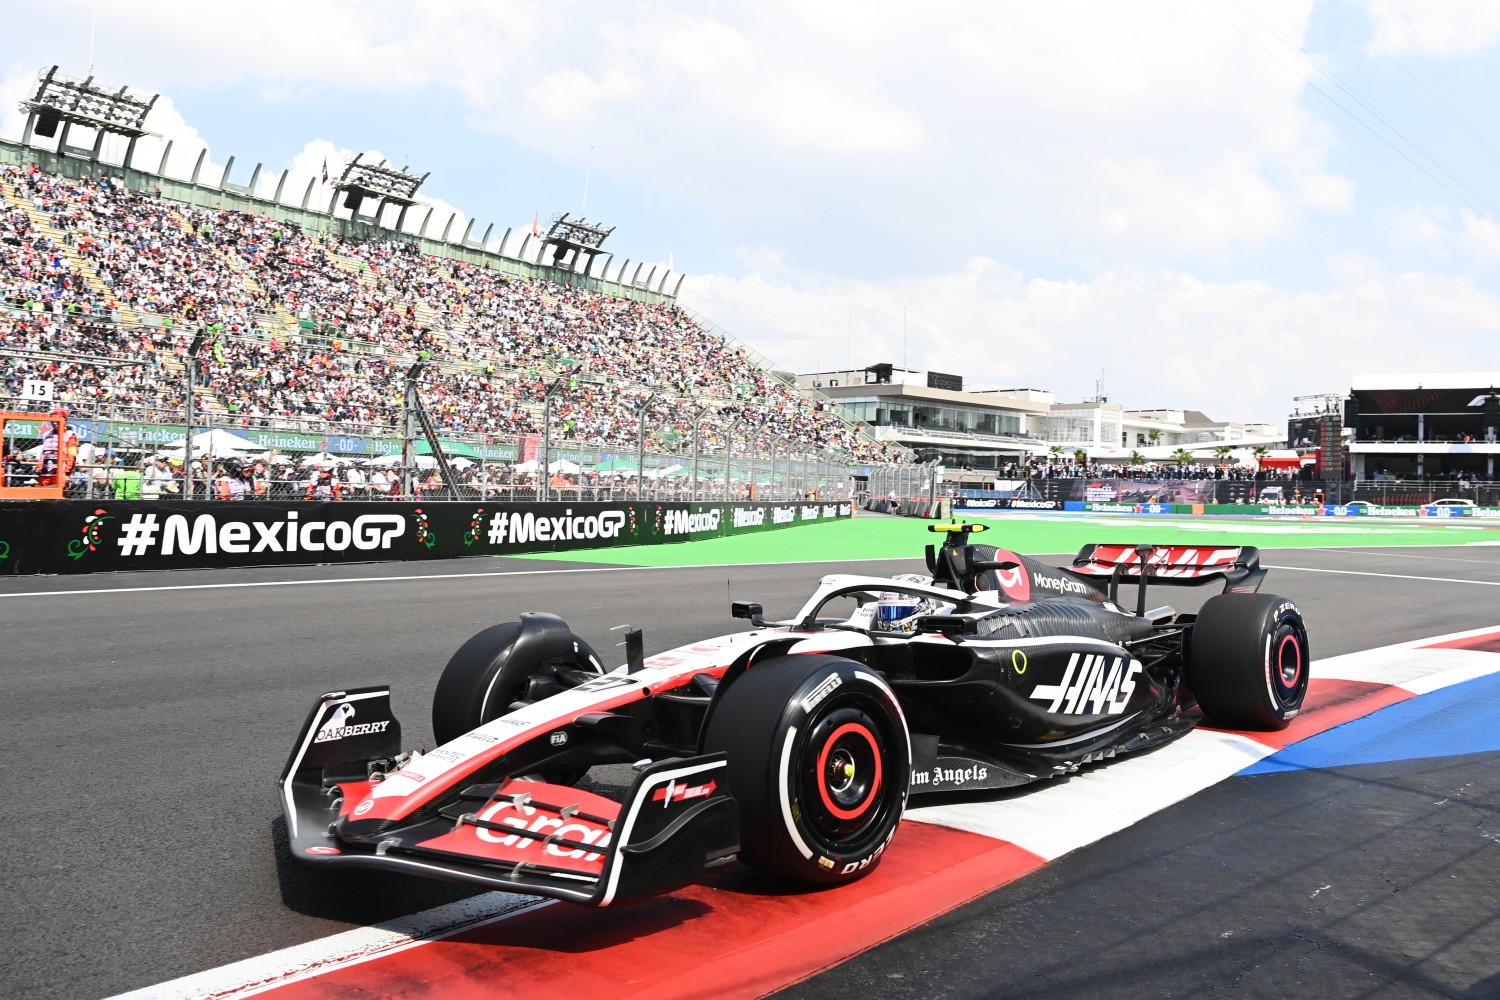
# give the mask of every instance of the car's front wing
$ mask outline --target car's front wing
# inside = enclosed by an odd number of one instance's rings
[[[643,766],[621,801],[566,786],[519,778],[471,784],[446,797],[436,811],[368,838],[351,839],[337,835],[341,817],[358,817],[375,774],[388,767],[399,751],[399,724],[341,739],[335,751],[319,740],[337,706],[355,702],[366,719],[389,714],[388,688],[370,688],[325,695],[310,715],[280,782],[292,855],[306,863],[385,869],[601,906],[645,899],[697,881],[708,867],[731,860],[740,848],[738,807],[725,783],[726,754],[665,760]]]

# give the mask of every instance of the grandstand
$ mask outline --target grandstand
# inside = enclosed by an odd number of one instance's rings
[[[427,414],[444,440],[496,464],[534,458],[539,440],[552,445],[544,459],[620,469],[633,456],[641,470],[716,461],[721,495],[736,490],[729,459],[774,471],[798,461],[842,482],[852,464],[899,462],[905,455],[870,438],[820,395],[798,389],[739,343],[678,306],[664,276],[638,285],[626,262],[610,277],[542,263],[542,258],[508,257],[464,236],[456,243],[384,227],[376,217],[352,217],[269,200],[221,180],[217,187],[0,140],[0,356],[6,380],[0,396],[16,397],[25,379],[52,382],[56,400],[108,450],[138,454],[183,433],[190,392],[196,428],[218,426],[284,452],[332,451],[352,459],[384,455],[402,435],[405,373],[418,360],[429,362],[420,389]],[[187,351],[199,333],[198,389],[189,389]],[[0,407],[25,408],[12,397]]]

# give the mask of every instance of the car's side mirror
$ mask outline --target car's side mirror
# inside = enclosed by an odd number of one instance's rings
[[[738,601],[731,601],[731,613],[734,618],[748,619],[757,626],[764,624],[762,605],[756,602]]]

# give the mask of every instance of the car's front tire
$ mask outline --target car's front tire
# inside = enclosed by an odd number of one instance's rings
[[[807,883],[836,884],[856,879],[873,868],[896,830],[907,800],[911,765],[910,738],[895,694],[877,673],[854,661],[823,654],[800,654],[772,658],[755,664],[729,685],[710,716],[702,747],[705,752],[727,751],[730,789],[739,804],[742,826],[740,860],[761,871]]]
[[[513,705],[528,700],[528,695],[560,690],[604,672],[602,662],[589,645],[571,632],[566,623],[555,615],[536,612],[521,615],[521,620],[494,625],[474,635],[455,652],[441,674],[432,701],[432,727],[439,746],[511,711]]]
[[[1301,709],[1309,684],[1310,649],[1306,628],[1293,601],[1270,594],[1222,594],[1209,599],[1198,614],[1190,636],[1188,654],[1188,681],[1204,713],[1214,725],[1236,729],[1277,730],[1285,728]]]

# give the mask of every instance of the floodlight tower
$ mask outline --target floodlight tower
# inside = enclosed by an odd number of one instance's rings
[[[547,246],[554,249],[553,266],[571,271],[578,271],[577,265],[580,257],[587,258],[582,272],[586,277],[592,270],[595,258],[602,253],[608,253],[601,249],[602,243],[613,231],[614,227],[605,228],[582,219],[570,219],[566,212],[552,219],[547,235],[543,239],[542,256],[545,256]]]
[[[57,137],[60,124],[62,129],[57,150],[59,155],[74,155],[98,162],[105,134],[121,135],[129,140],[123,164],[130,165],[137,139],[151,133],[144,129],[144,122],[159,95],[154,94],[147,98],[130,95],[126,86],[112,93],[94,84],[92,75],[81,81],[61,76],[56,65],[38,75],[39,83],[34,96],[19,103],[19,109],[27,113],[22,140],[22,145],[30,145],[33,135],[48,138]],[[68,146],[69,131],[75,125],[95,130],[95,139],[92,149]]]
[[[344,205],[357,218],[363,198],[372,197],[378,199],[374,215],[378,219],[386,204],[400,205],[402,209],[394,227],[400,231],[406,212],[415,201],[415,192],[430,175],[430,171],[418,177],[403,169],[399,170],[383,160],[378,164],[361,161],[362,153],[356,155],[346,166],[333,186],[336,191],[344,191]]]

